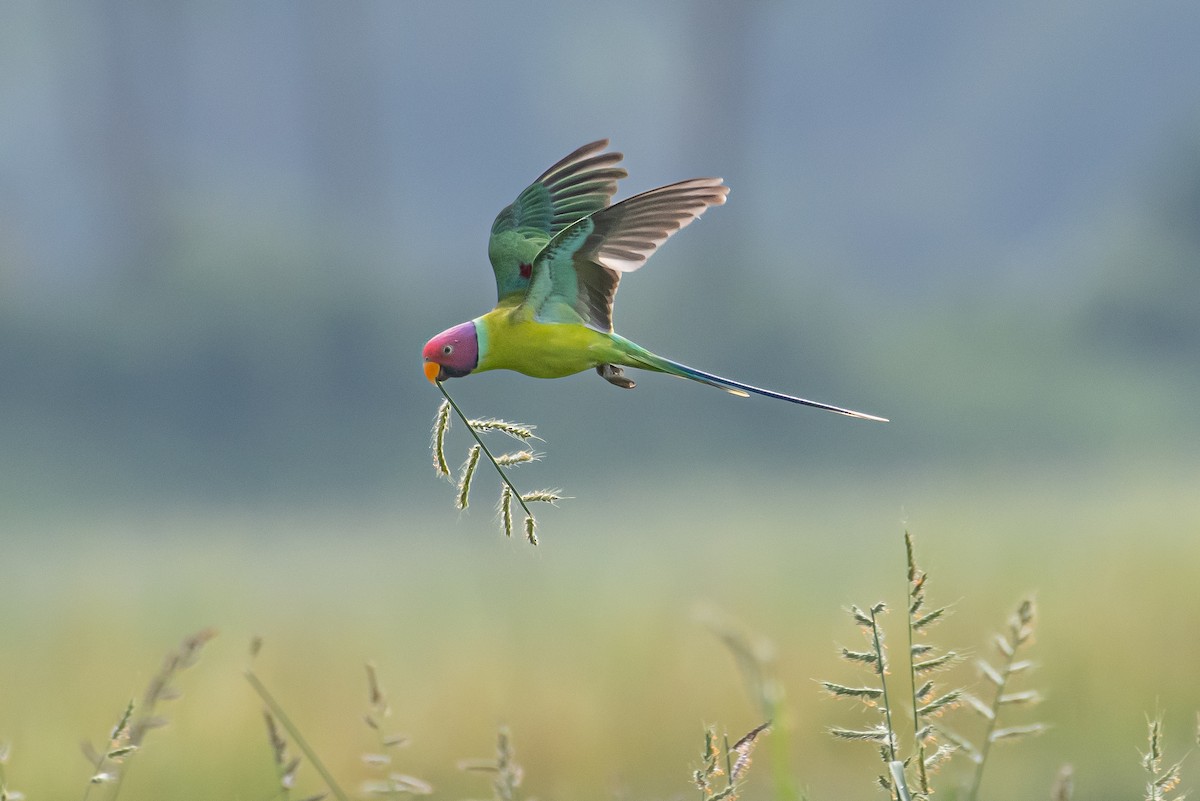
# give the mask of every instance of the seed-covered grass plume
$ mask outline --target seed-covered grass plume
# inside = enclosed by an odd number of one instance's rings
[[[913,730],[913,737],[917,752],[912,762],[915,768],[915,793],[923,798],[931,795],[930,773],[942,765],[954,753],[955,745],[938,741],[939,732],[934,723],[935,719],[959,704],[963,694],[962,689],[939,690],[932,676],[954,665],[958,659],[956,651],[941,651],[925,639],[930,628],[947,615],[947,607],[928,608],[925,591],[928,574],[917,565],[912,536],[905,531],[908,590],[908,611],[907,624],[909,653],[908,658]]]
[[[772,736],[769,744],[771,757],[770,763],[775,797],[783,801],[800,798],[801,793],[793,775],[787,768],[790,750],[788,733],[790,728],[783,685],[776,678],[773,664],[775,651],[774,645],[767,638],[750,633],[725,614],[705,608],[699,614],[700,621],[721,641],[733,658],[749,698],[758,708],[762,716],[772,727]]]
[[[880,619],[887,607],[881,602],[865,610],[853,605],[848,611],[870,645],[863,651],[841,648],[842,659],[870,670],[874,680],[858,687],[822,681],[823,688],[834,697],[857,699],[866,706],[879,709],[880,721],[865,728],[831,728],[831,734],[842,739],[869,742],[876,745],[889,772],[878,777],[878,783],[893,799],[928,798],[934,791],[930,777],[936,769],[961,753],[972,763],[972,772],[959,797],[972,801],[978,797],[980,782],[994,742],[1014,740],[1044,731],[1042,723],[999,724],[1002,711],[1039,702],[1042,696],[1035,690],[1014,688],[1014,683],[1033,668],[1022,652],[1032,643],[1036,617],[1033,599],[1024,599],[1009,619],[1005,631],[993,638],[998,657],[995,663],[979,659],[979,670],[991,690],[987,701],[960,688],[942,690],[935,683],[933,676],[961,662],[955,651],[944,651],[928,640],[928,630],[948,614],[948,607],[929,607],[926,595],[928,574],[917,565],[912,537],[906,531],[908,652],[906,662],[912,705],[907,709],[893,708],[896,678],[890,679],[884,635]],[[951,729],[939,719],[945,714],[962,706],[984,720],[984,730],[977,744],[968,737]],[[897,721],[904,717],[912,726],[912,736],[899,737]],[[1055,785],[1055,793],[1070,792],[1069,776]]]
[[[443,401],[438,408],[432,432],[431,447],[433,458],[433,465],[436,475],[448,478],[451,474],[445,454],[445,437],[449,428],[451,407],[448,401]]]
[[[1045,724],[1034,722],[1000,726],[1001,715],[1007,710],[1035,705],[1041,700],[1041,693],[1032,689],[1015,689],[1014,685],[1019,679],[1032,671],[1035,663],[1023,657],[1023,653],[1032,643],[1036,622],[1036,605],[1031,597],[1021,601],[1008,620],[1004,632],[995,634],[992,641],[997,655],[995,664],[983,658],[978,660],[978,667],[986,686],[990,687],[990,700],[984,700],[975,694],[963,693],[967,707],[983,720],[984,730],[977,744],[961,734],[951,735],[957,745],[975,765],[965,797],[970,801],[977,799],[984,771],[993,743],[1010,741],[1045,732]]]
[[[954,753],[955,744],[938,741],[941,731],[934,721],[959,704],[963,695],[960,689],[941,690],[933,677],[957,663],[958,657],[955,651],[942,651],[928,640],[929,629],[949,613],[946,607],[929,607],[926,594],[928,574],[917,565],[912,537],[906,532],[904,537],[906,557],[907,597],[906,603],[907,657],[905,661],[910,703],[907,709],[893,708],[896,690],[888,679],[889,665],[884,633],[880,618],[888,609],[882,601],[864,610],[857,606],[850,606],[849,613],[869,645],[864,651],[842,647],[839,654],[845,661],[868,670],[874,678],[863,686],[850,686],[826,681],[821,684],[831,696],[858,700],[866,706],[876,708],[881,719],[875,724],[864,728],[832,727],[829,732],[840,739],[873,743],[888,771],[877,776],[877,783],[892,799],[928,798],[933,792],[930,775]],[[911,734],[901,737],[898,727],[901,716],[905,716]]]
[[[456,486],[455,505],[460,511],[468,508],[472,486],[481,456],[486,457],[501,480],[501,492],[497,506],[502,531],[506,537],[512,538],[514,531],[512,503],[516,502],[524,512],[524,536],[530,544],[537,545],[536,520],[529,503],[548,503],[552,505],[565,498],[558,489],[546,489],[524,492],[518,490],[506,473],[506,469],[540,460],[541,455],[528,448],[495,455],[485,442],[482,435],[492,432],[503,433],[527,445],[530,440],[539,439],[534,433],[536,426],[493,419],[469,419],[449,394],[442,383],[438,382],[437,386],[444,396],[435,416],[431,439],[432,458],[435,473],[440,477],[452,478],[445,451],[446,439],[451,423],[451,410],[464,423],[475,442],[470,448],[460,471]]]
[[[1068,764],[1063,764],[1059,769],[1056,775],[1050,794],[1051,801],[1072,801],[1074,790],[1074,769],[1072,765]]]
[[[769,731],[770,723],[763,723],[752,730],[730,747],[727,734],[720,738],[724,748],[719,747],[715,728],[710,726],[705,729],[704,746],[701,757],[701,766],[692,771],[692,782],[699,789],[701,801],[736,801],[751,764],[752,753],[759,737]],[[725,776],[724,786],[720,786],[719,776]]]
[[[518,789],[524,780],[524,769],[516,760],[511,733],[506,726],[501,726],[497,733],[496,753],[494,759],[464,759],[457,763],[459,770],[466,772],[476,772],[490,775],[492,780],[492,801],[518,801]]]
[[[468,497],[472,479],[479,461],[481,447],[477,444],[470,448],[468,456],[461,469],[457,489],[456,507],[460,510],[467,509],[469,502]]]
[[[1147,750],[1141,754],[1141,765],[1147,776],[1144,801],[1182,801],[1185,793],[1176,793],[1182,778],[1182,759],[1166,766],[1163,748],[1163,722],[1161,714],[1147,719]],[[1197,731],[1197,740],[1200,741],[1200,731]]]
[[[388,730],[387,723],[392,711],[378,678],[377,672],[373,663],[368,662],[365,667],[368,687],[368,710],[362,718],[374,735],[375,742],[372,750],[361,755],[363,763],[376,775],[362,783],[361,788],[363,794],[367,796],[392,799],[417,795],[431,795],[434,787],[422,779],[393,770],[394,752],[407,746],[410,741],[408,735]]]
[[[888,664],[884,641],[884,632],[878,618],[888,610],[885,603],[879,602],[864,610],[853,604],[847,612],[859,628],[867,642],[867,649],[862,651],[841,647],[840,655],[846,661],[868,670],[873,677],[869,683],[859,686],[851,686],[828,681],[821,681],[822,687],[833,697],[860,701],[863,705],[877,710],[881,720],[871,726],[859,728],[832,727],[828,730],[832,736],[844,740],[866,742],[875,745],[889,773],[877,775],[877,783],[890,797],[902,799],[910,798],[903,772],[904,762],[898,759],[899,744],[893,721],[887,676]]]
[[[108,786],[108,799],[115,799],[120,793],[121,787],[128,770],[128,760],[143,748],[145,737],[150,730],[166,726],[170,720],[158,712],[159,704],[179,698],[181,694],[173,683],[178,674],[196,663],[205,644],[217,635],[214,629],[204,629],[184,639],[178,647],[167,654],[159,671],[153,676],[144,692],[140,707],[131,699],[102,747],[97,747],[85,740],[80,747],[92,770],[83,797],[87,801],[95,787]]]
[[[292,757],[289,751],[287,742],[280,731],[275,719],[271,712],[264,709],[263,715],[267,730],[268,739],[272,752],[279,790],[276,796],[286,801],[291,801],[291,792],[295,784],[296,776],[301,763],[301,757]],[[322,801],[327,794],[323,793],[307,797],[304,801]]]
[[[134,702],[131,698],[111,732],[103,748],[98,750],[88,741],[84,741],[81,745],[82,750],[92,769],[83,798],[88,799],[94,786],[115,783],[119,777],[121,766],[129,756],[138,749],[130,743],[130,724],[134,709]],[[117,796],[117,791],[113,790],[112,797]]]

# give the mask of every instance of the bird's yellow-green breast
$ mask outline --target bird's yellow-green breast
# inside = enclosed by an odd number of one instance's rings
[[[578,323],[538,321],[518,308],[500,307],[474,320],[478,339],[479,359],[476,370],[509,369],[534,377],[545,378],[563,377],[607,363],[622,363],[622,351],[612,336]]]

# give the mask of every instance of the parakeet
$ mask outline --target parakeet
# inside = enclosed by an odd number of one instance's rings
[[[627,177],[620,152],[606,152],[606,138],[581,147],[546,170],[497,216],[492,226],[488,250],[496,281],[498,302],[494,310],[436,335],[423,348],[425,376],[434,383],[487,370],[510,369],[537,378],[558,378],[594,368],[606,381],[626,389],[636,386],[622,368],[634,368],[670,374],[713,386],[739,396],[756,394],[878,422],[884,418],[768,390],[705,372],[662,357],[613,332],[612,304],[622,274],[638,269],[671,235],[699,217],[708,207],[723,204],[729,191],[720,178],[697,178],[653,189],[609,206],[619,179]]]

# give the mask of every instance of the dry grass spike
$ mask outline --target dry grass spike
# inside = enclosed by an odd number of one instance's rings
[[[959,689],[940,690],[933,676],[959,662],[956,651],[943,651],[927,639],[928,631],[948,614],[948,607],[930,607],[927,595],[929,576],[917,563],[913,538],[905,531],[904,540],[906,559],[906,613],[907,649],[905,661],[910,704],[893,711],[893,679],[889,679],[889,663],[881,617],[887,608],[883,601],[865,609],[852,605],[847,611],[869,645],[864,650],[840,649],[842,659],[869,671],[875,679],[861,687],[826,681],[820,684],[833,697],[853,699],[878,710],[881,719],[873,725],[859,728],[831,727],[829,733],[839,739],[868,742],[876,747],[887,770],[877,776],[877,783],[892,799],[927,798],[933,794],[930,776],[958,750],[958,739],[944,735],[934,720],[962,703],[964,692]],[[909,731],[902,736],[896,727],[903,719]]]
[[[501,496],[498,505],[498,509],[501,520],[502,530],[507,538],[511,538],[513,531],[512,501],[513,495],[511,488],[507,484],[503,484],[501,491]]]
[[[1032,669],[1034,663],[1018,656],[1033,642],[1036,624],[1036,606],[1033,598],[1024,598],[1008,619],[1005,632],[994,635],[993,642],[999,658],[995,664],[981,658],[977,663],[980,673],[992,690],[990,701],[986,701],[973,694],[962,695],[968,707],[984,720],[984,731],[978,745],[958,734],[954,737],[975,766],[973,776],[967,788],[966,799],[972,801],[977,798],[982,778],[994,743],[1014,740],[1044,732],[1046,727],[1041,722],[1001,727],[999,723],[1002,711],[1012,707],[1033,705],[1041,700],[1041,694],[1034,690],[1013,691],[1012,682]]]
[[[1074,770],[1072,765],[1065,764],[1060,767],[1051,790],[1051,801],[1072,801],[1074,790]]]
[[[93,771],[84,798],[88,798],[92,787],[96,785],[115,784],[108,797],[113,798],[118,796],[128,768],[126,763],[131,756],[141,750],[147,733],[152,729],[168,725],[168,719],[156,712],[161,703],[177,699],[181,694],[174,684],[177,675],[196,663],[203,648],[217,633],[212,629],[203,629],[183,640],[178,647],[167,654],[160,669],[149,681],[139,707],[133,700],[128,703],[118,723],[113,729],[105,746],[99,749],[86,741],[80,746]]]
[[[701,766],[692,772],[692,783],[700,790],[701,801],[736,801],[750,767],[752,754],[760,736],[769,731],[770,722],[759,725],[738,740],[734,745],[730,746],[727,735],[721,738],[723,748],[718,746],[718,740],[714,727],[705,727]],[[725,775],[724,786],[718,787],[717,779]]]
[[[933,793],[929,777],[958,749],[954,742],[938,742],[939,732],[933,720],[961,703],[964,690],[957,688],[939,692],[932,676],[958,663],[958,655],[953,649],[939,654],[937,646],[922,639],[934,625],[948,614],[948,607],[928,608],[926,590],[930,576],[917,563],[913,538],[907,530],[904,535],[907,568],[908,600],[907,630],[909,651],[907,660],[911,689],[913,736],[916,752],[912,763],[915,768],[914,794],[926,798]]]
[[[480,445],[475,445],[468,451],[468,456],[462,467],[457,487],[456,507],[460,510],[465,510],[469,504],[469,493],[472,481],[481,453]]]
[[[436,476],[449,478],[450,472],[445,453],[445,439],[450,426],[450,416],[451,406],[447,399],[443,399],[436,412],[431,441],[431,449],[433,457],[433,465]]]
[[[103,749],[97,749],[89,742],[85,741],[81,744],[81,748],[92,769],[87,788],[83,797],[85,801],[89,797],[92,787],[96,785],[116,782],[120,775],[120,767],[127,757],[135,751],[137,747],[130,744],[130,724],[134,709],[134,702],[132,698],[127,704],[122,714],[113,728]]]
[[[465,421],[472,429],[481,433],[496,431],[506,434],[523,442],[533,439],[540,439],[533,434],[537,426],[510,422],[499,419],[491,418],[487,419],[472,419]]]
[[[511,733],[507,727],[501,726],[497,733],[496,753],[494,759],[468,759],[460,760],[457,765],[458,769],[465,772],[475,772],[489,774],[492,778],[493,801],[518,801],[518,789],[524,780],[524,769],[516,760]]]
[[[425,780],[390,770],[393,763],[392,752],[408,745],[409,737],[404,734],[386,731],[386,720],[391,716],[391,709],[379,680],[374,663],[368,662],[365,666],[367,678],[368,711],[362,718],[375,735],[375,750],[361,755],[362,762],[379,775],[362,782],[361,789],[363,794],[371,797],[394,798],[416,795],[430,795],[434,788]]]
[[[1152,718],[1147,717],[1147,750],[1142,754],[1141,762],[1143,769],[1148,776],[1144,797],[1146,801],[1182,801],[1185,794],[1174,795],[1182,779],[1182,759],[1169,765],[1165,765],[1163,742],[1164,733],[1162,716],[1159,714]]]

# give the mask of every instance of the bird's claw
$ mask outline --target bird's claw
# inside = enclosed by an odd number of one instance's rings
[[[636,385],[635,381],[625,376],[621,368],[610,364],[603,364],[596,367],[597,373],[608,382],[616,386],[626,389],[633,389]]]

